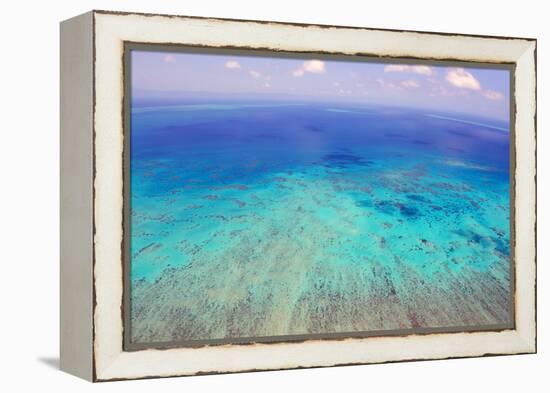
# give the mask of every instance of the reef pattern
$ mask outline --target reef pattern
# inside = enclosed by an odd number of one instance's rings
[[[329,107],[318,105],[242,104],[226,105],[200,105],[133,109],[131,130],[130,291],[131,342],[140,343],[317,334],[423,328],[479,327],[511,323],[509,134],[504,125],[477,119],[467,121],[402,109]]]

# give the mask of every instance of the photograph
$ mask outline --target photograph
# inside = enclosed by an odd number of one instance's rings
[[[128,43],[125,48],[125,206],[126,342],[128,349],[156,347],[420,334],[439,332],[497,331],[514,328],[511,172],[514,166],[513,66],[497,64],[269,52]]]
[[[371,3],[345,0],[339,2],[174,0],[94,0],[38,2],[6,2],[3,14],[2,124],[3,236],[2,326],[4,371],[0,380],[0,392],[24,392],[161,393],[339,393],[343,390],[391,393],[536,393],[548,391],[549,340],[540,339],[550,325],[550,294],[546,284],[550,231],[548,202],[550,168],[547,90],[550,50],[544,50],[550,27],[542,2],[526,0],[516,7],[501,2],[416,0]]]

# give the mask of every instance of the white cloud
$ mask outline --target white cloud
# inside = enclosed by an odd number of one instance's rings
[[[241,67],[240,63],[238,61],[234,60],[229,60],[225,63],[225,67],[229,69],[240,69]]]
[[[388,65],[384,67],[384,72],[405,72],[409,70],[409,66],[407,65]]]
[[[176,61],[176,60],[175,56],[171,54],[168,54],[164,56],[163,61],[167,63],[175,63]]]
[[[432,68],[428,66],[424,65],[413,65],[413,66],[401,64],[392,64],[384,67],[384,72],[388,73],[389,72],[407,72],[414,73],[427,76],[430,76],[434,74],[434,72]]]
[[[428,66],[424,65],[416,65],[412,67],[413,72],[421,75],[432,76],[434,72],[432,68]]]
[[[310,60],[305,62],[304,61],[303,67],[305,71],[313,73],[323,73],[326,71],[324,62],[320,60]]]
[[[306,72],[315,73],[317,74],[326,72],[325,62],[318,60],[312,59],[314,60],[309,60],[304,62],[301,67],[293,71],[292,76],[299,77],[303,76]]]
[[[447,72],[446,80],[452,85],[456,87],[461,88],[475,90],[480,90],[481,86],[480,82],[469,72],[462,68],[454,68]]]
[[[250,70],[252,71],[249,71],[249,75],[254,78],[256,79],[260,77],[261,75],[260,73],[254,70]]]
[[[382,88],[396,89],[400,89],[400,87],[394,83],[392,82],[387,82],[380,78],[377,78],[376,81],[379,87]]]
[[[415,80],[406,80],[401,82],[401,85],[406,88],[416,88],[420,87],[420,84]]]
[[[497,91],[489,90],[485,90],[480,93],[486,98],[492,100],[500,100],[504,98],[504,95],[501,93]]]

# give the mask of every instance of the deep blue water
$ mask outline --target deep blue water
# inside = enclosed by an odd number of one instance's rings
[[[449,311],[432,321],[421,314],[405,317],[414,327],[422,317],[428,327],[465,323],[501,323],[509,318],[505,294],[509,294],[509,134],[508,123],[453,114],[394,108],[299,104],[248,104],[243,102],[133,108],[131,127],[131,277],[135,285],[153,285],[152,294],[179,299],[180,290],[195,296],[177,301],[173,308],[184,310],[197,326],[181,322],[190,331],[183,337],[200,337],[201,316],[218,328],[210,335],[228,337],[227,309],[246,301],[249,308],[268,319],[257,334],[276,335],[313,331],[310,304],[330,292],[333,299],[371,296],[374,287],[416,304],[429,292]],[[403,321],[389,319],[379,326],[360,321],[349,327],[341,319],[333,326],[317,315],[316,324],[329,331],[403,327]],[[289,319],[285,328],[269,322],[275,298],[279,302],[277,312]],[[153,312],[149,315],[137,289],[135,302],[150,319],[167,317]],[[148,339],[163,340],[162,328]],[[275,267],[284,263],[294,262],[280,273]],[[476,307],[482,307],[481,316],[470,315]],[[414,297],[411,286],[425,289]],[[457,311],[457,298],[462,299],[464,310]],[[385,313],[383,301],[373,313]],[[242,325],[239,331],[256,332]],[[367,310],[375,304],[365,300]],[[195,298],[207,299],[200,306]],[[260,281],[257,272],[266,270]],[[377,269],[386,272],[382,279]]]

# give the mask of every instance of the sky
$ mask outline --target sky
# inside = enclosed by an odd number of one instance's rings
[[[132,80],[132,97],[136,99],[151,98],[176,100],[180,97],[188,102],[194,98],[203,100],[207,97],[223,100],[237,99],[250,100],[292,100],[360,105],[384,105],[416,108],[431,111],[458,113],[508,121],[510,93],[509,70],[466,67],[455,67],[408,63],[387,63],[328,59],[246,56],[235,55],[132,50],[131,54]]]

